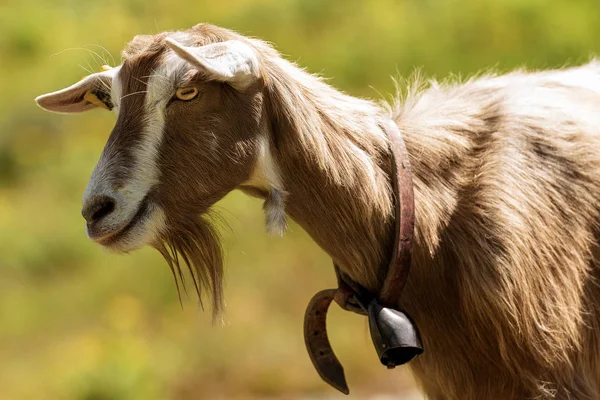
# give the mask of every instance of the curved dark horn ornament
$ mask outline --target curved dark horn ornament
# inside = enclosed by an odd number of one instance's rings
[[[354,295],[354,300],[364,311],[360,313],[368,315],[370,334],[381,363],[391,369],[408,362],[423,352],[419,331],[413,321],[404,311],[391,308],[384,307],[375,299],[371,300],[367,307]],[[339,299],[344,297],[344,289],[326,289],[317,293],[310,301],[305,314],[304,325],[304,336],[306,347],[313,365],[323,380],[344,394],[349,394],[349,389],[346,381],[343,367],[332,349],[326,330],[326,318],[329,306],[334,299],[339,303]],[[339,304],[343,309],[347,309],[347,303]]]
[[[343,368],[332,349],[327,333],[326,326],[326,318],[328,309],[338,289],[327,289],[319,292],[313,296],[306,310],[304,322],[304,335],[306,347],[313,365],[323,380],[344,394],[349,394],[349,389],[347,385]]]

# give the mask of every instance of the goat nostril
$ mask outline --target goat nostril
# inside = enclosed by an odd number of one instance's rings
[[[110,198],[106,197],[102,197],[92,202],[86,207],[83,208],[82,214],[89,224],[90,223],[98,221],[102,219],[114,211],[115,207],[115,202]]]
[[[111,201],[106,201],[99,205],[99,208],[94,212],[92,216],[92,220],[96,221],[101,219],[112,212],[114,209],[114,203]]]

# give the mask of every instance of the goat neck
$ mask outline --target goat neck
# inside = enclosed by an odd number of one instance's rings
[[[348,276],[372,292],[376,292],[384,279],[392,247],[394,227],[393,202],[390,183],[391,160],[386,135],[381,126],[390,122],[390,115],[385,109],[374,103],[348,96],[332,88],[317,78],[304,72],[282,59],[275,59],[265,65],[269,75],[266,84],[266,110],[269,129],[268,146],[276,168],[281,191],[270,187],[271,193],[280,192],[275,198],[283,196],[286,213],[298,222]]]

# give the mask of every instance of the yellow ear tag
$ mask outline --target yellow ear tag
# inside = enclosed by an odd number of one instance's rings
[[[103,108],[107,110],[111,110],[110,109],[104,102],[100,101],[96,95],[91,91],[87,91],[84,96],[83,99],[94,105],[94,106]]]
[[[106,109],[110,111],[111,109],[103,102],[90,90],[88,90],[83,97],[83,99],[94,105],[94,106]],[[112,69],[112,67],[108,65],[104,65],[99,68],[102,69],[98,72],[104,72]],[[88,76],[85,76],[80,79],[80,81],[86,78]]]

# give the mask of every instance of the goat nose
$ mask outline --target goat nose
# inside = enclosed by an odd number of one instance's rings
[[[115,208],[115,200],[109,197],[105,196],[101,196],[97,197],[94,197],[86,201],[82,210],[82,215],[88,223],[96,222],[102,219],[111,213],[112,213]]]

